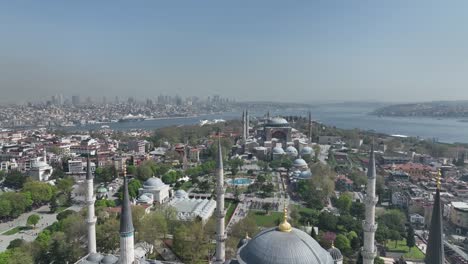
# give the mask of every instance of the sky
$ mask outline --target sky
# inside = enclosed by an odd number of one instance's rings
[[[308,102],[335,100],[340,101],[382,101],[397,102],[468,99],[468,1],[393,0],[389,1],[282,0],[190,1],[169,0],[105,1],[86,0],[78,1],[49,0],[13,1],[0,0],[0,102],[21,102],[46,99],[55,94],[114,98],[121,97],[152,98],[161,94],[204,97],[215,94],[240,100]]]

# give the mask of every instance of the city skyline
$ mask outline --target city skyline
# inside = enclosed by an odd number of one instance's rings
[[[47,99],[54,94],[61,94],[112,98],[116,96],[142,98],[164,94],[187,96],[218,94],[241,101],[283,101],[304,103],[318,101],[383,101],[396,102],[468,99],[465,84],[468,80],[464,73],[468,68],[465,58],[468,54],[464,11],[468,4],[462,1],[451,2],[451,5],[426,1],[358,2],[342,2],[338,1],[285,3],[278,1],[257,1],[253,3],[224,3],[205,1],[201,3],[149,2],[134,3],[85,1],[77,3],[64,3],[56,1],[0,3],[0,33],[4,37],[0,47],[0,87],[3,92],[0,103]]]

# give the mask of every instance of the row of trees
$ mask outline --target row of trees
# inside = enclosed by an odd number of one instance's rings
[[[10,219],[15,218],[24,213],[31,210],[33,208],[41,206],[51,202],[51,209],[53,210],[60,206],[68,205],[70,202],[70,197],[73,180],[68,178],[58,180],[56,186],[53,186],[47,183],[32,181],[27,181],[19,192],[8,192],[0,194],[0,219]]]

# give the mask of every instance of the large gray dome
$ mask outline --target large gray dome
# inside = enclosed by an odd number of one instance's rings
[[[155,177],[151,177],[153,178],[149,178],[146,182],[145,180],[143,188],[144,187],[146,189],[159,189],[165,186],[165,185],[161,180],[161,179]]]
[[[330,254],[324,249],[308,234],[298,229],[294,228],[289,232],[284,232],[280,231],[275,227],[263,231],[253,238],[245,245],[240,248],[238,255],[238,261],[242,264],[334,264],[333,260]]]

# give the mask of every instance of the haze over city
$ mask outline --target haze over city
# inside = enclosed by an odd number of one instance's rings
[[[239,100],[259,100],[301,102],[330,100],[409,101],[468,99],[467,80],[467,3],[463,1],[440,2],[424,1],[298,1],[292,2],[278,1],[232,2],[204,1],[200,2],[156,1],[125,2],[119,1],[82,1],[78,2],[46,1],[4,1],[0,6],[0,72],[1,102],[22,102],[48,98],[54,94],[61,94],[99,97],[107,95],[147,97],[165,94],[188,96],[218,94]]]

